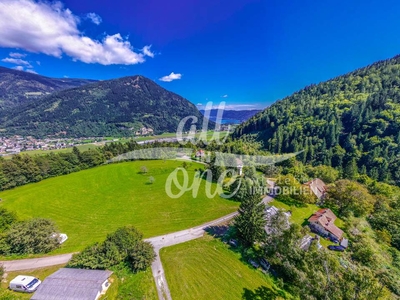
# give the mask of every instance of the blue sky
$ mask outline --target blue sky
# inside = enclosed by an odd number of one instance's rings
[[[312,83],[317,83],[400,53],[400,3],[396,1],[316,1],[204,0],[149,0],[145,1],[131,0],[98,1],[65,0],[61,2],[36,2],[32,0],[0,0],[0,65],[32,71],[46,76],[57,77],[107,79],[140,74],[152,79],[162,86],[183,96],[196,104],[211,101],[216,105],[221,101],[227,101],[227,108],[262,108]]]

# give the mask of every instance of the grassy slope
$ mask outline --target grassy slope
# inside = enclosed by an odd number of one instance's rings
[[[192,299],[199,300],[206,299],[223,300],[228,299],[232,300],[237,299],[241,299],[246,289],[252,291],[261,286],[271,288],[273,283],[270,277],[242,262],[239,254],[234,252],[226,245],[220,241],[208,236],[203,238],[185,243],[161,249],[161,256],[171,294],[173,299],[179,299],[188,300]]]
[[[165,192],[165,182],[170,173],[183,162],[175,161],[135,161],[98,167],[64,176],[53,178],[0,193],[1,205],[12,211],[16,211],[19,217],[24,219],[35,217],[49,218],[55,221],[61,232],[68,234],[69,240],[58,250],[51,254],[79,251],[93,242],[104,240],[105,236],[119,227],[130,224],[136,226],[147,237],[155,236],[188,228],[204,223],[235,211],[239,207],[237,203],[217,197],[209,200],[205,195],[204,181],[201,187],[197,198],[193,198],[191,192],[186,192],[180,199],[170,199]],[[191,184],[195,168],[200,166],[194,163],[188,170]],[[147,166],[149,172],[145,175],[139,174],[140,166]],[[156,179],[153,184],[148,184],[149,175]]]

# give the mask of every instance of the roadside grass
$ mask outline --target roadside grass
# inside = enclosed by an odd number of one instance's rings
[[[157,300],[158,298],[156,287],[152,275],[151,269],[141,272],[134,274],[125,269],[119,270],[114,270],[114,274],[110,278],[111,285],[109,289],[105,295],[100,298],[100,300],[121,300],[130,299]]]
[[[45,180],[0,193],[0,206],[16,212],[20,219],[28,219],[34,217],[53,219],[61,232],[67,234],[69,238],[59,249],[50,253],[50,255],[80,251],[90,244],[104,240],[107,234],[114,231],[121,226],[132,225],[138,228],[146,238],[194,227],[233,212],[238,208],[239,203],[216,196],[210,199],[206,196],[205,187],[205,180],[202,181],[197,197],[193,198],[191,191],[187,191],[178,199],[171,198],[167,195],[165,187],[167,178],[173,170],[181,166],[183,162],[153,160],[118,163],[99,167]],[[203,167],[201,164],[191,163],[187,171],[189,175],[189,184],[191,186],[196,168]],[[140,171],[142,166],[146,166],[148,173],[143,175]],[[183,174],[178,172],[179,182],[183,183]],[[154,184],[149,183],[149,176],[155,177]],[[213,183],[213,192],[217,186]]]
[[[228,299],[232,300],[237,299],[262,299],[250,296],[256,294],[255,289],[263,289],[266,291],[276,290],[275,284],[270,276],[262,273],[241,260],[241,255],[230,248],[219,240],[207,235],[205,237],[185,243],[161,249],[160,253],[171,294],[173,299],[193,300],[204,299]]]
[[[62,268],[66,265],[57,265],[59,266],[54,266],[45,268],[41,268],[32,270],[21,271],[5,272],[7,273],[7,277],[1,282],[1,288],[6,289],[8,288],[9,282],[19,275],[23,275],[32,276],[38,278],[42,281],[47,277],[61,268]],[[23,299],[29,299],[33,296],[32,295],[31,293],[22,293],[10,291],[10,295],[11,294],[15,295],[16,298]]]

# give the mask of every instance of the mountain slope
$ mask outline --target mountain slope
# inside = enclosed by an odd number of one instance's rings
[[[21,71],[0,67],[0,109],[5,109],[27,103],[42,96],[53,92],[76,87],[95,82],[94,80],[80,79],[68,79],[70,78],[59,79],[46,77],[39,75]]]
[[[312,85],[274,104],[238,127],[233,135],[237,138],[246,135],[252,135],[258,140],[263,142],[265,148],[275,153],[291,152],[305,150],[298,158],[305,162],[317,164],[321,163],[333,166],[342,170],[344,175],[351,178],[358,173],[365,173],[374,178],[381,180],[400,184],[400,56],[388,59],[317,85]]]
[[[152,81],[142,76],[133,76],[113,80],[103,81],[68,90],[60,91],[44,97],[38,102],[28,104],[8,111],[2,117],[3,121],[1,135],[7,135],[16,134],[42,136],[62,133],[68,136],[114,136],[119,135],[130,136],[136,130],[144,126],[153,129],[156,133],[176,131],[180,121],[187,116],[197,116],[201,121],[202,115],[192,103],[178,95],[164,89]]]

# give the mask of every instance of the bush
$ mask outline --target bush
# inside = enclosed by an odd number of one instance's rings
[[[143,235],[135,228],[131,226],[128,226],[117,229],[114,233],[108,235],[105,241],[101,244],[98,243],[88,247],[83,251],[72,258],[67,267],[90,269],[107,269],[122,263],[127,263],[134,272],[135,272],[147,269],[151,264],[155,258],[155,255],[153,247],[150,243],[142,241]]]
[[[0,208],[0,232],[2,232],[8,229],[11,225],[17,221],[17,218],[15,213],[7,211],[5,208]]]
[[[0,251],[3,251],[3,254],[32,254],[47,253],[59,247],[59,241],[55,234],[57,235],[58,231],[55,225],[51,220],[43,219],[33,219],[28,221],[20,222],[14,224],[6,231],[5,236],[2,242],[0,240]],[[8,244],[8,253],[4,253],[4,249]]]

